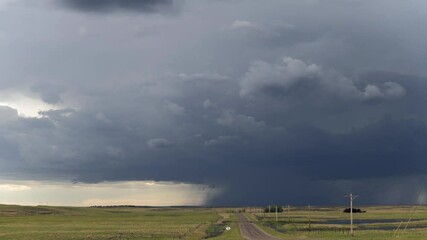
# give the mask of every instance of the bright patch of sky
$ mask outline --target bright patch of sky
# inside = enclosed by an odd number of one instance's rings
[[[57,109],[57,106],[46,103],[39,99],[35,97],[28,96],[18,92],[0,92],[0,106],[5,106],[10,107],[17,110],[19,115],[22,117],[40,117],[39,112],[41,111],[45,111],[53,109]]]
[[[70,183],[46,181],[16,181],[12,182],[0,182],[0,204],[7,204],[31,205],[78,206],[109,205],[128,205],[151,206],[169,206],[173,205],[186,206],[196,206],[203,205],[208,199],[217,193],[217,190],[200,185],[167,182],[137,181],[106,182],[95,184]]]

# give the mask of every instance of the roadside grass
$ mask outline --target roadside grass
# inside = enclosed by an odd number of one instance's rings
[[[243,240],[245,239],[241,236],[237,218],[236,214],[232,213],[233,214],[229,214],[228,217],[224,218],[224,220],[225,226],[229,226],[231,229],[231,230],[223,232],[224,233],[214,238],[210,238],[210,240]]]
[[[355,235],[351,236],[349,232],[349,220],[350,214],[341,212],[345,207],[311,207],[310,212],[307,207],[292,207],[290,212],[279,213],[277,223],[275,213],[262,213],[259,208],[257,212],[247,213],[246,215],[260,227],[264,230],[272,235],[285,239],[335,239],[376,240],[395,239],[422,240],[427,239],[427,206],[377,206],[375,207],[361,207],[368,212],[354,214],[355,224]],[[398,231],[395,230],[401,225]]]

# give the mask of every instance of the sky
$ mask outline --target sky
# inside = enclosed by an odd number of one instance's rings
[[[0,203],[37,205],[41,204],[82,206],[99,205],[187,205],[232,206],[278,204],[307,205],[345,205],[347,193],[358,194],[357,204],[427,204],[427,108],[427,46],[425,26],[427,19],[427,2],[423,0],[164,0],[0,0]]]

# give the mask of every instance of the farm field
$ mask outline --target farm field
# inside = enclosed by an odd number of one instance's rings
[[[58,239],[71,240],[90,239],[94,240],[109,239],[183,239],[242,240],[236,214],[244,208],[146,208],[126,207],[102,208],[58,207],[42,206],[36,207],[0,205],[0,240],[25,240],[30,239],[39,240],[49,240]],[[422,240],[427,239],[427,207],[421,206],[378,206],[361,208],[367,212],[354,214],[355,236],[349,235],[349,213],[342,213],[343,207],[291,207],[288,213],[286,206],[284,212],[277,215],[277,223],[275,213],[264,213],[261,208],[245,208],[244,212],[245,216],[262,229],[272,235],[284,239],[354,239],[358,240],[409,239],[415,239]],[[227,226],[231,227],[231,231],[224,231]]]

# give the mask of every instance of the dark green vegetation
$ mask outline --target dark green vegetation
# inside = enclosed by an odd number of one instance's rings
[[[283,212],[283,208],[282,206],[278,206],[274,205],[275,206],[269,206],[265,208],[264,207],[264,212],[267,213],[275,213],[277,211],[279,213]]]

